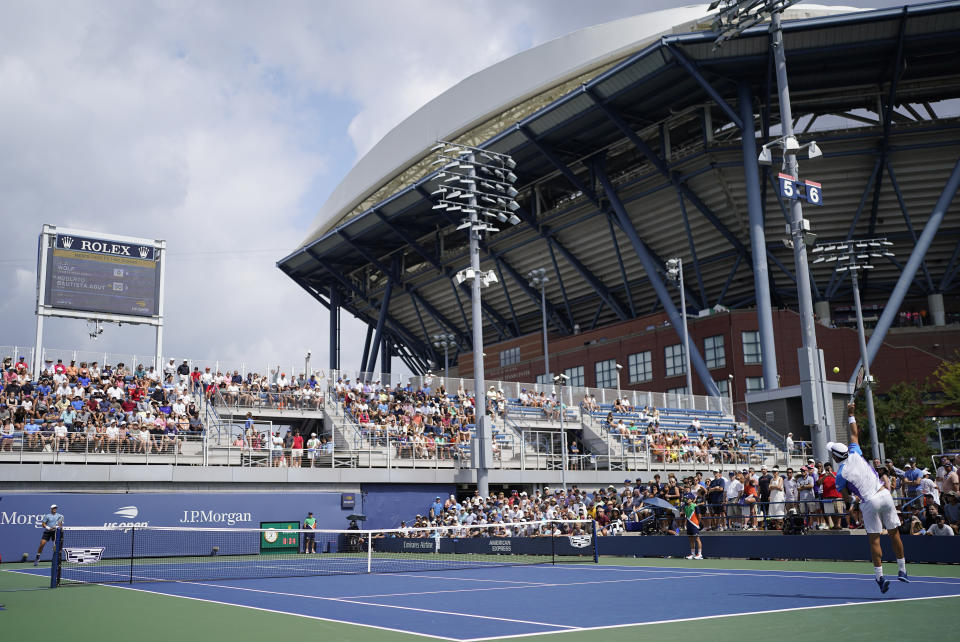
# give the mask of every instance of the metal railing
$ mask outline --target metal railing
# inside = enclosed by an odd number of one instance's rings
[[[256,390],[248,389],[233,393],[218,388],[213,393],[213,404],[222,409],[226,409],[241,414],[266,410],[298,411],[303,412],[322,412],[325,401],[325,393],[322,387],[318,387],[308,392],[301,389],[283,392],[275,390]]]

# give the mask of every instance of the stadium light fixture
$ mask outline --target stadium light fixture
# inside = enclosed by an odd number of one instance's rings
[[[894,244],[885,238],[873,238],[850,243],[818,245],[810,251],[817,256],[812,263],[834,263],[835,271],[850,276],[857,320],[858,339],[861,357],[864,387],[873,458],[880,458],[872,388],[873,380],[869,370],[870,364],[867,351],[859,286],[859,272],[868,271],[875,267],[869,260],[873,258],[885,258],[892,259],[895,255],[888,248]],[[875,248],[871,251],[863,252],[865,248]]]
[[[537,268],[528,272],[527,277],[529,283],[532,288],[540,290],[541,296],[542,339],[543,341],[544,363],[544,373],[545,377],[549,377],[551,373],[549,365],[549,351],[547,325],[545,291],[546,285],[550,279],[546,275],[546,270],[543,268]]]
[[[440,333],[432,335],[432,343],[434,347],[444,350],[444,378],[445,380],[449,378],[449,350],[452,348],[457,348],[458,346],[455,334]]]
[[[802,146],[795,138],[786,67],[786,59],[782,28],[782,13],[800,0],[714,0],[709,6],[711,11],[718,10],[712,28],[716,32],[715,47],[720,47],[726,40],[737,37],[746,30],[766,20],[770,21],[769,36],[776,75],[781,128],[780,139],[766,144],[757,161],[764,164],[772,163],[772,157],[767,155],[771,146],[778,145],[783,149],[783,173],[799,181],[798,153],[805,148],[808,159],[823,156],[815,141]],[[808,222],[803,219],[803,209],[799,198],[790,198],[789,203],[789,236],[784,243],[793,250],[801,327],[800,371],[811,374],[801,382],[804,416],[804,423],[810,425],[815,457],[820,460],[827,460],[826,442],[836,439],[834,424],[827,401],[830,397],[825,388],[826,380],[817,343],[806,246],[815,239]]]
[[[687,391],[688,396],[692,394],[692,375],[690,363],[690,355],[689,336],[687,316],[687,311],[685,303],[685,289],[683,267],[683,263],[681,258],[672,258],[665,262],[667,276],[677,285],[680,291],[681,299],[681,308],[683,323],[683,332],[685,364]]]
[[[458,285],[468,280],[472,281],[472,343],[474,374],[475,416],[478,443],[473,449],[478,488],[482,496],[489,496],[488,468],[492,458],[490,425],[486,413],[481,293],[483,288],[498,282],[496,272],[480,270],[479,243],[484,233],[494,233],[500,230],[493,223],[520,224],[520,219],[514,212],[520,208],[515,199],[519,193],[513,185],[519,179],[513,171],[517,164],[509,155],[457,143],[438,141],[431,150],[437,155],[435,163],[441,166],[436,178],[442,179],[445,191],[433,192],[440,200],[432,208],[463,212],[464,217],[456,229],[468,229],[470,266],[453,276]]]

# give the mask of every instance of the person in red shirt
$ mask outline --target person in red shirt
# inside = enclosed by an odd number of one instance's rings
[[[836,486],[836,475],[830,462],[824,464],[824,474],[818,481],[821,485],[822,491],[823,511],[828,527],[833,530],[837,530],[841,529],[841,519],[845,512],[846,508],[841,493]]]
[[[757,530],[757,504],[759,496],[758,489],[752,477],[748,474],[744,476],[744,489],[742,494],[743,506],[743,514],[745,518],[749,516],[750,530]]]
[[[304,443],[302,435],[298,432],[294,434],[291,452],[291,463],[292,467],[301,467],[301,463],[303,451]]]

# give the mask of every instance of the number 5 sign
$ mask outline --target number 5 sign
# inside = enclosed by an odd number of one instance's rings
[[[809,204],[817,206],[823,206],[822,184],[812,181],[806,180],[802,183],[792,176],[780,172],[779,177],[779,188],[780,194],[783,198],[792,200],[799,199],[805,199]]]

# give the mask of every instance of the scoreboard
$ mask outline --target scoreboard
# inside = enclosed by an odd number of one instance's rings
[[[300,524],[297,520],[288,522],[260,522],[260,553],[298,553],[300,549]]]
[[[161,280],[160,250],[151,242],[126,242],[58,233],[48,249],[43,302],[46,307],[69,310],[148,317],[159,315],[160,284]]]

